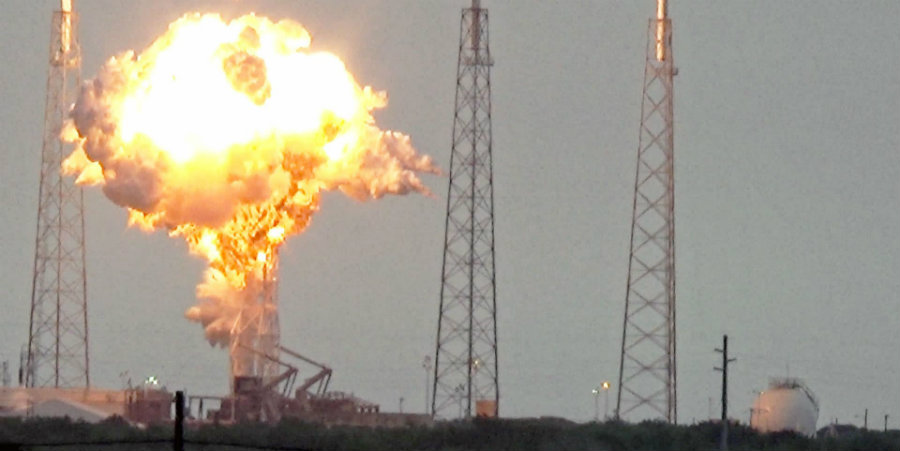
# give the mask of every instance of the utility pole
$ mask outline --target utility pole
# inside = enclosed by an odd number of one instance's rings
[[[723,358],[721,367],[714,367],[714,370],[722,372],[722,392],[721,396],[722,408],[722,414],[721,421],[722,425],[720,441],[720,450],[725,451],[728,449],[728,431],[727,408],[727,391],[728,369],[728,364],[737,360],[733,358],[729,360],[728,355],[728,336],[723,334],[723,347],[720,349],[715,349],[715,351],[721,353]]]
[[[884,417],[884,432],[887,432],[887,424],[889,415],[887,414],[885,414]]]
[[[422,367],[425,372],[425,405],[424,414],[431,414],[429,407],[429,397],[430,389],[429,385],[430,379],[430,372],[433,366],[432,364],[432,360],[430,355],[426,355],[423,360]]]
[[[180,391],[176,391],[174,402],[175,402],[175,417],[173,443],[173,451],[184,451],[184,407],[185,403],[184,392],[179,390]]]
[[[868,413],[868,409],[866,408],[864,411],[864,423],[863,427],[865,431],[866,430],[868,429],[867,424]]]
[[[600,385],[604,392],[604,421],[608,420],[609,396],[610,383],[607,381],[605,381]]]

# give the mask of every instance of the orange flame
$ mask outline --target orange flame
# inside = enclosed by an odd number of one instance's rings
[[[192,14],[180,18],[143,53],[126,52],[110,59],[95,78],[84,85],[62,137],[77,146],[63,164],[65,172],[77,175],[80,184],[100,185],[112,201],[129,209],[129,222],[146,230],[164,228],[186,240],[192,252],[208,259],[210,266],[197,295],[214,301],[188,310],[188,317],[203,323],[210,341],[225,345],[235,307],[223,291],[240,291],[274,264],[277,249],[287,236],[302,232],[319,206],[319,192],[336,188],[359,200],[415,191],[428,194],[417,173],[438,171],[429,157],[416,154],[407,135],[378,129],[370,112],[386,105],[386,94],[359,85],[338,57],[328,53],[309,51],[310,35],[301,25],[288,19],[277,22],[251,14],[226,23],[217,15]]]

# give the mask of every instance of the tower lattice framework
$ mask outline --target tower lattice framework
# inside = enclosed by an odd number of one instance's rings
[[[462,10],[461,19],[455,107],[447,203],[443,266],[431,412],[441,418],[458,417],[469,418],[476,414],[496,417],[499,411],[494,234],[490,70],[492,63],[489,47],[488,10],[481,7],[479,0],[473,0],[471,7]]]
[[[89,368],[83,201],[82,189],[75,185],[73,178],[63,176],[61,169],[62,160],[72,151],[60,138],[62,125],[75,99],[80,82],[81,56],[77,36],[77,17],[70,0],[62,0],[60,9],[53,14],[43,136],[34,266],[27,356],[24,371],[25,385],[29,387],[86,387],[90,385]]]
[[[247,284],[242,292],[241,309],[231,329],[229,347],[230,355],[232,392],[237,392],[236,379],[241,377],[258,378],[263,385],[272,382],[278,375],[280,368],[278,361],[280,354],[280,327],[278,311],[278,271],[279,259],[278,248],[273,248],[267,254],[262,268],[248,276]]]
[[[677,423],[676,361],[675,266],[673,88],[672,25],[667,13],[666,0],[658,0],[658,14],[649,24],[646,65],[645,69],[640,132],[634,194],[632,225],[616,413],[620,419],[662,419],[671,423]]]

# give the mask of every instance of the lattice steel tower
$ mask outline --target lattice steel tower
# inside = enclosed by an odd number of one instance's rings
[[[462,10],[461,19],[456,94],[446,218],[444,253],[431,413],[439,417],[470,417],[474,414],[496,417],[499,405],[497,344],[492,157],[490,72],[492,64],[489,47],[488,10],[481,7],[479,0],[473,0],[471,6]]]
[[[230,353],[232,393],[237,389],[236,377],[258,377],[263,384],[271,383],[278,375],[280,368],[278,363],[280,342],[280,326],[278,312],[278,267],[279,255],[277,246],[266,250],[266,259],[259,271],[248,275],[246,287],[241,291],[244,298],[241,303],[242,307],[231,329],[229,348]]]
[[[671,423],[677,423],[676,368],[674,175],[673,166],[673,77],[675,73],[672,54],[672,23],[668,17],[666,0],[658,0],[657,18],[650,19],[643,93],[641,122],[634,195],[632,226],[620,365],[616,417],[624,419],[661,418]]]
[[[74,184],[74,179],[61,175],[61,162],[72,150],[59,139],[62,125],[74,101],[80,81],[81,57],[77,36],[77,18],[71,0],[61,0],[61,8],[53,13],[43,139],[29,335],[24,373],[25,385],[29,387],[89,387],[89,371],[83,201],[82,189]]]

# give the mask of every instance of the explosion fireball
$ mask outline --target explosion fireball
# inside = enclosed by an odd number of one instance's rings
[[[290,20],[275,21],[249,14],[226,23],[219,15],[188,14],[170,25],[168,31],[140,54],[128,50],[108,60],[95,78],[84,84],[62,136],[76,147],[63,164],[65,173],[76,175],[79,184],[100,185],[108,199],[129,210],[129,223],[145,230],[163,229],[186,240],[191,252],[205,257],[210,264],[197,290],[198,304],[185,313],[190,320],[201,323],[211,344],[228,346],[240,317],[256,307],[253,292],[261,290],[277,265],[277,250],[287,237],[304,231],[318,207],[321,191],[338,189],[356,199],[378,198],[385,194],[429,193],[416,174],[439,172],[429,157],[418,155],[406,135],[377,128],[371,111],[386,106],[386,94],[358,84],[336,55],[310,51],[310,34],[299,24]]]

